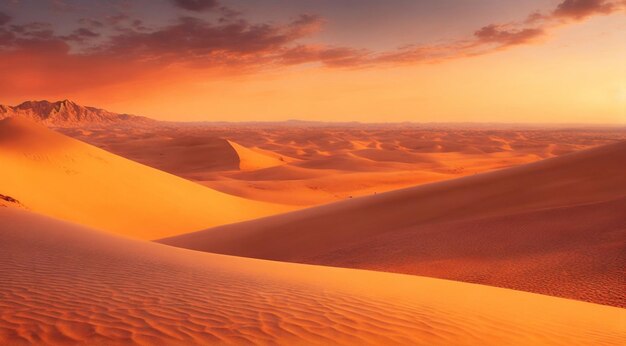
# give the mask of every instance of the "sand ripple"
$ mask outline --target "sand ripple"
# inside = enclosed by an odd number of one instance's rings
[[[123,344],[151,345],[230,344],[356,344],[439,345],[462,344],[618,344],[626,338],[625,310],[514,291],[448,281],[393,274],[272,262],[194,252],[151,243],[117,238],[31,214],[5,208],[0,213],[3,222],[0,227],[0,344],[81,344],[100,345]]]

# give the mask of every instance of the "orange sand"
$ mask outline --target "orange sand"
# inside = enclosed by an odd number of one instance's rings
[[[170,124],[158,126],[117,129],[106,128],[63,128],[63,132],[116,154],[147,165],[200,183],[216,190],[254,200],[305,207],[393,190],[522,164],[624,139],[626,135],[622,129],[589,128],[585,129],[515,127],[470,125],[462,126],[399,124],[315,124],[288,122],[285,123],[229,124]]]
[[[620,345],[626,337],[626,310],[617,308],[491,287],[405,275],[264,261],[195,252],[142,241],[122,238],[10,208],[0,208],[0,298],[0,344],[18,345],[34,343],[50,345],[83,344],[95,345],[128,344],[140,345],[239,344],[330,344],[473,345],[482,344],[505,345],[575,345]]]
[[[499,286],[625,307],[624,282],[626,256],[626,141],[516,167],[345,201],[248,222],[224,226],[162,240],[168,244],[193,249],[242,256],[295,262],[380,270],[431,276]]]
[[[40,125],[16,118],[0,120],[0,193],[18,200],[24,207],[39,213],[117,233],[145,239],[152,239],[197,230],[212,225],[224,224],[286,211],[291,209],[280,205],[251,201],[219,192],[180,178],[134,162],[47,129]]]
[[[294,160],[290,158],[286,158],[271,152],[256,148],[248,148],[229,140],[228,142],[236,152],[239,159],[239,169],[243,171],[250,171],[283,165]]]

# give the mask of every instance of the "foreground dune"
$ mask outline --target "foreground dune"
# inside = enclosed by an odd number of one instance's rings
[[[0,267],[0,344],[88,344],[92,345],[131,344],[149,345],[230,344],[402,344],[445,345],[508,344],[619,345],[626,336],[626,310],[617,308],[491,287],[405,275],[264,261],[197,252],[113,236],[12,208],[0,208]]]
[[[26,208],[47,215],[117,233],[150,239],[201,229],[209,225],[216,225],[249,219],[284,211],[289,208],[273,204],[251,201],[225,194],[163,172],[136,163],[52,131],[40,125],[16,118],[8,118],[0,121],[0,193],[17,200]]]
[[[166,244],[204,251],[275,260],[379,270],[430,276],[505,287],[624,307],[624,272],[626,258],[626,141],[517,167],[355,199],[248,222],[224,226],[162,240]]]

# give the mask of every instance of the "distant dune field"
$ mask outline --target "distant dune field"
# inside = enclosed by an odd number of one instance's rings
[[[58,129],[68,135],[143,164],[192,180],[219,191],[253,200],[290,205],[301,208],[362,196],[370,195],[431,182],[451,179],[531,162],[625,139],[626,134],[618,128],[549,128],[466,125],[436,125],[360,124],[338,125],[319,123],[281,122],[253,124],[238,123],[168,124],[117,129],[94,127],[88,129],[65,127]]]

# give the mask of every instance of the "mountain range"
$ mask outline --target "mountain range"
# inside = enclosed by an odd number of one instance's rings
[[[48,126],[57,127],[79,127],[120,124],[137,125],[143,124],[146,125],[155,123],[156,120],[140,116],[114,113],[99,108],[83,106],[66,99],[61,101],[51,102],[45,100],[39,101],[27,101],[15,106],[0,105],[0,119],[11,117],[22,117]]]

